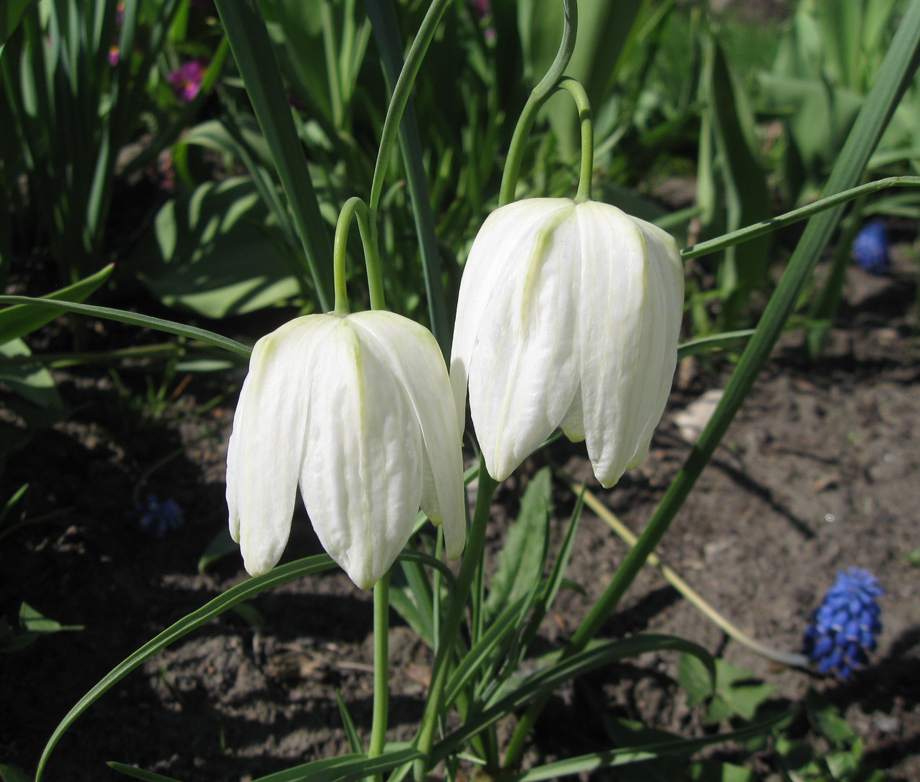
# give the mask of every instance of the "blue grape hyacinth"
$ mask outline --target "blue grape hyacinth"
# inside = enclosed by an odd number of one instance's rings
[[[135,503],[134,513],[139,517],[139,526],[142,531],[151,532],[161,538],[167,531],[179,527],[183,521],[183,514],[181,509],[171,497],[161,502],[156,494],[149,494],[145,503]]]
[[[880,275],[888,272],[889,262],[889,244],[886,226],[879,220],[872,220],[862,228],[852,244],[852,252],[855,263],[862,269],[873,274]]]
[[[875,576],[863,569],[851,568],[845,573],[839,571],[835,582],[828,592],[821,606],[814,612],[812,624],[807,628],[804,638],[804,651],[815,663],[820,673],[835,673],[842,679],[848,679],[855,669],[868,663],[867,653],[876,649],[876,638],[882,628],[879,618],[880,610],[876,598],[884,593]]]

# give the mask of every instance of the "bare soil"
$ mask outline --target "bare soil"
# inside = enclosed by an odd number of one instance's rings
[[[693,640],[777,687],[776,700],[795,704],[811,687],[829,696],[865,741],[867,761],[903,782],[920,779],[920,570],[907,559],[920,545],[920,396],[914,263],[902,257],[887,278],[870,277],[854,269],[826,358],[812,366],[802,360],[796,333],[785,339],[659,549],[660,555],[718,610],[748,633],[773,647],[797,652],[809,617],[840,570],[854,566],[875,572],[887,592],[881,600],[884,630],[870,666],[848,682],[775,666],[729,639],[650,569],[643,572],[603,631],[609,637],[644,631],[672,633]],[[49,618],[85,629],[49,635],[19,653],[4,655],[0,667],[0,761],[32,771],[55,726],[84,693],[128,654],[172,623],[247,577],[236,554],[199,573],[198,558],[226,522],[223,463],[240,373],[175,380],[168,405],[157,415],[118,395],[107,372],[84,369],[57,375],[74,415],[36,438],[10,460],[2,477],[4,499],[26,481],[31,486],[15,518],[60,514],[0,541],[0,608],[12,622],[23,600]],[[249,613],[228,612],[158,655],[102,696],[59,742],[44,777],[49,782],[124,779],[103,764],[115,759],[184,780],[248,780],[299,763],[348,751],[335,697],[338,688],[366,738],[371,714],[371,599],[336,571],[294,582],[251,601]],[[704,732],[701,707],[690,708],[676,681],[676,659],[657,654],[612,666],[560,692],[542,717],[527,756],[530,763],[609,746],[598,727],[602,714],[627,717],[689,736]],[[609,492],[592,487],[636,532],[640,530],[690,450],[673,417],[707,390],[723,386],[729,370],[700,362],[681,366],[680,381],[647,460]],[[601,520],[586,512],[568,576],[582,585],[588,595],[566,590],[541,630],[544,649],[566,641],[628,550]],[[430,662],[429,651],[394,614],[391,635],[392,693],[391,739],[409,738],[421,714]],[[557,464],[578,480],[589,473],[580,448],[561,443],[514,475],[496,496],[488,556],[494,558],[528,475],[546,460]],[[185,513],[182,526],[160,537],[141,531],[131,507],[149,493],[175,499]],[[287,559],[321,552],[302,510],[297,517]],[[555,499],[560,530],[572,506],[572,493],[560,482]],[[121,377],[143,395],[144,374],[121,371]],[[226,397],[205,412],[200,407],[219,392]]]

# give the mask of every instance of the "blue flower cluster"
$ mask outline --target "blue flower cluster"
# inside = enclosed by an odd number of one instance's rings
[[[821,673],[836,673],[841,679],[848,679],[853,670],[868,663],[867,652],[876,649],[876,637],[882,628],[879,618],[880,610],[876,598],[884,593],[875,576],[863,569],[851,568],[845,573],[839,571],[836,581],[827,594],[821,606],[814,612],[812,624],[807,629],[804,638],[804,651],[816,664]]]
[[[855,263],[864,270],[873,274],[881,275],[888,271],[889,263],[889,246],[886,226],[879,220],[872,220],[864,225],[852,244],[852,252]]]
[[[183,515],[182,511],[175,501],[170,498],[161,502],[154,493],[147,496],[146,504],[136,503],[134,513],[139,516],[139,526],[142,531],[151,532],[161,538],[167,531],[179,527],[183,521]]]

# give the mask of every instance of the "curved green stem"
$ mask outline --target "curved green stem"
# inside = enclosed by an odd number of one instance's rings
[[[371,188],[369,203],[371,213],[376,214],[382,194],[386,171],[397,137],[399,125],[421,63],[442,16],[451,0],[433,0],[422,22],[417,35],[410,48],[401,72],[394,88],[383,127]]]
[[[369,758],[379,757],[384,752],[387,725],[389,694],[388,687],[389,679],[388,656],[389,608],[389,594],[390,570],[374,585],[374,689],[372,729],[368,753]]]
[[[350,312],[347,293],[346,251],[348,235],[352,217],[357,217],[364,252],[370,296],[371,309],[385,309],[385,302],[379,253],[377,247],[377,235],[367,206],[360,197],[355,196],[347,200],[343,206],[337,222],[333,247],[335,314],[343,316]]]
[[[650,554],[646,563],[659,571],[663,577],[705,616],[728,635],[758,654],[782,665],[793,667],[806,667],[809,663],[808,658],[803,654],[787,652],[769,647],[741,630],[722,615],[672,569],[655,554]],[[583,489],[584,503],[632,548],[638,544],[638,537],[595,495],[587,489]],[[569,476],[560,471],[556,474],[574,490],[580,489]]]
[[[450,659],[456,637],[466,610],[466,603],[475,574],[480,566],[493,495],[498,484],[488,473],[483,459],[480,455],[478,486],[476,504],[462,563],[455,588],[451,592],[447,615],[442,624],[439,643],[432,672],[430,688],[419,732],[415,744],[417,749],[426,755],[424,759],[416,761],[414,770],[416,782],[425,782],[428,772],[428,758],[432,748],[448,676]]]
[[[578,113],[581,132],[581,162],[578,189],[575,198],[576,202],[581,203],[591,199],[591,189],[593,174],[594,144],[593,124],[590,103],[585,89],[577,80],[566,77],[560,81],[558,88],[566,90],[574,99]]]
[[[509,149],[502,180],[499,197],[499,207],[510,203],[514,198],[520,167],[526,147],[526,141],[539,109],[554,92],[570,60],[575,47],[578,15],[577,10],[577,0],[564,0],[564,26],[562,39],[555,59],[544,77],[532,91],[523,109],[515,129]]]

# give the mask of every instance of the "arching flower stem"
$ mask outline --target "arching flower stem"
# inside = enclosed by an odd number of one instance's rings
[[[578,204],[591,200],[591,190],[593,174],[594,152],[594,140],[592,114],[589,99],[583,86],[576,80],[566,77],[560,81],[558,88],[569,92],[575,102],[578,113],[581,133],[581,161],[578,190],[574,199]]]
[[[539,109],[556,90],[574,51],[576,38],[578,16],[576,0],[564,0],[564,26],[562,38],[556,57],[546,74],[532,91],[523,109],[513,134],[503,175],[499,197],[499,206],[503,206],[514,200],[519,171],[526,147],[527,139]]]
[[[379,253],[377,246],[377,233],[374,225],[370,218],[370,210],[360,197],[352,197],[346,201],[342,208],[337,222],[333,247],[334,273],[334,313],[341,316],[347,315],[350,311],[347,292],[346,251],[349,230],[352,218],[356,216],[363,245],[370,297],[371,310],[386,309]]]

